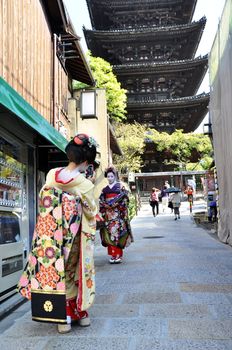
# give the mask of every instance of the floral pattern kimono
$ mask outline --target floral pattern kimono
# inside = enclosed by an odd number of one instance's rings
[[[122,249],[130,245],[133,240],[128,214],[128,206],[129,202],[128,193],[125,189],[118,181],[111,189],[108,185],[103,189],[101,194],[99,203],[100,207],[100,212],[104,220],[104,226],[100,230],[101,240],[103,246],[108,247],[108,254],[114,256],[118,255],[122,257]]]
[[[96,205],[93,199],[93,184],[83,176],[81,174],[65,183],[57,179],[61,168],[57,169],[53,169],[48,173],[45,186],[41,190],[39,198],[39,213],[33,236],[32,246],[24,272],[20,279],[18,286],[18,291],[25,297],[32,300],[32,319],[38,321],[61,323],[66,323],[68,315],[78,319],[78,314],[89,308],[93,304],[95,293],[95,274],[93,258],[93,250],[95,234],[95,225]]]

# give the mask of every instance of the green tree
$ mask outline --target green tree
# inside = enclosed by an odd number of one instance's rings
[[[150,129],[148,133],[148,138],[153,141],[154,145],[155,151],[162,152],[165,160],[166,164],[175,164],[177,168],[181,165],[185,165],[186,170],[204,170],[209,169],[210,165],[212,162],[213,158],[211,157],[212,153],[212,145],[210,141],[209,137],[203,134],[189,133],[185,133],[181,130],[177,130],[171,134],[164,132],[159,132],[154,129]]]
[[[116,77],[113,72],[111,64],[99,57],[94,57],[88,52],[88,57],[90,66],[96,83],[96,88],[105,88],[106,90],[107,110],[111,121],[115,121],[118,122],[126,119],[126,103],[127,99],[126,94],[126,90],[122,88],[120,82],[118,82]],[[77,89],[82,88],[86,88],[88,85],[75,81],[74,80],[73,87]]]
[[[140,124],[136,122],[132,124],[119,123],[115,124],[115,131],[118,141],[123,153],[123,156],[114,156],[114,163],[117,168],[121,173],[134,172],[139,172],[143,164],[142,157],[145,148],[146,126]]]

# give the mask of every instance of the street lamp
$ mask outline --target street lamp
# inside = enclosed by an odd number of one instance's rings
[[[203,125],[203,133],[204,135],[208,135],[210,138],[212,135],[212,125],[211,123],[207,123]]]
[[[80,107],[80,115],[82,119],[86,119],[95,118],[97,119],[96,108],[96,91],[94,90],[83,90],[82,92],[81,90]]]
[[[182,190],[183,186],[183,176],[182,172],[183,168],[183,164],[181,163],[179,164],[180,174],[180,187]]]

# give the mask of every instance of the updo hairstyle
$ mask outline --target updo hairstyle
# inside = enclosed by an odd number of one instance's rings
[[[107,177],[108,173],[113,173],[115,176],[117,180],[118,178],[118,173],[116,169],[112,166],[111,166],[107,168],[104,173],[104,176]]]
[[[65,149],[66,154],[69,161],[69,162],[73,162],[76,164],[80,164],[86,161],[90,164],[93,163],[96,157],[96,150],[97,144],[95,140],[91,137],[85,134],[77,134],[67,145]]]

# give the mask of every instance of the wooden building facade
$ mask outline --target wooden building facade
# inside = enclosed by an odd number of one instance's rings
[[[0,76],[14,89],[39,113],[53,126],[65,136],[69,139],[68,99],[72,95],[71,79],[76,79],[91,85],[94,84],[87,61],[85,59],[79,43],[79,38],[75,33],[70,23],[62,1],[58,0],[47,1],[17,0],[2,0],[0,7]]]
[[[73,131],[71,127],[71,119],[68,113],[68,101],[72,96],[72,78],[94,86],[94,79],[80,45],[79,38],[74,31],[62,0],[0,0],[0,7],[0,301],[15,293],[15,288],[27,258],[36,218],[37,208],[37,194],[45,180],[46,173],[50,168],[67,163],[64,149]]]

